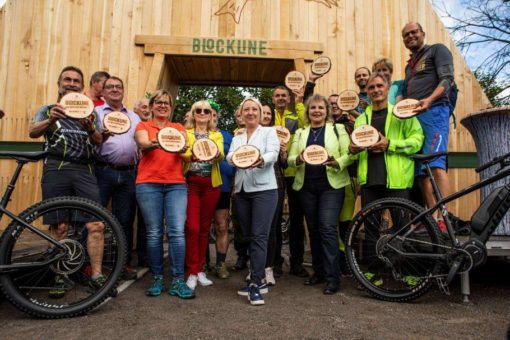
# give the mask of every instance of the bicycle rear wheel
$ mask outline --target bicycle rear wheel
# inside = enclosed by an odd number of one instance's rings
[[[10,302],[19,309],[33,316],[44,318],[59,318],[76,316],[90,311],[116,292],[116,287],[126,260],[126,241],[120,225],[110,212],[97,203],[83,198],[73,197],[59,197],[42,201],[21,213],[20,218],[53,239],[58,239],[63,248],[59,247],[33,232],[16,221],[10,223],[0,240],[0,264],[18,266],[18,268],[0,275],[1,288]],[[102,267],[103,280],[95,281],[91,278],[93,266],[97,271],[99,262]],[[94,233],[92,227],[101,229],[104,225],[104,233]]]
[[[439,236],[433,220],[428,214],[401,230],[405,226],[420,213],[424,211],[422,207],[406,199],[389,198],[376,201],[364,208],[355,216],[347,232],[346,239],[346,253],[348,262],[355,279],[373,296],[381,300],[401,302],[415,299],[426,293],[429,288],[433,277],[439,270],[441,265],[437,258],[426,257],[428,255],[439,254],[443,251],[439,244]]]

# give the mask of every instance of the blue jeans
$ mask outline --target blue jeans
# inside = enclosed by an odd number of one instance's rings
[[[95,172],[98,183],[101,204],[106,208],[111,198],[112,204],[112,214],[116,217],[123,228],[128,247],[128,258],[127,263],[129,264],[131,260],[131,251],[133,247],[133,222],[136,203],[135,192],[135,182],[136,170],[125,170],[121,171],[113,169],[107,166],[96,165]]]
[[[338,228],[337,228],[340,211],[343,204],[345,188],[337,189],[332,188],[329,184],[327,178],[305,180],[305,182],[302,189],[299,192],[299,196],[309,231],[310,243],[314,273],[332,283],[338,283],[340,278]]]
[[[163,234],[166,222],[168,237],[168,252],[170,256],[171,271],[174,281],[180,279],[184,278],[185,245],[184,228],[186,219],[187,203],[187,189],[186,184],[170,184],[145,183],[136,185],[136,193],[138,204],[143,216],[146,227],[147,239],[147,255],[151,271],[154,276],[163,276]]]

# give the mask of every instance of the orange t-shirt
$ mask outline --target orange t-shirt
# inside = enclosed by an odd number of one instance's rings
[[[181,183],[185,183],[185,179],[183,173],[181,155],[178,153],[170,153],[160,149],[153,149],[149,151],[143,151],[141,159],[138,168],[136,184],[149,183],[174,184]],[[151,120],[147,122],[141,122],[136,126],[136,131],[145,130],[148,132],[149,140],[155,140],[157,134],[161,128],[157,127]],[[165,127],[172,127],[185,133],[184,127],[180,123],[167,122]]]

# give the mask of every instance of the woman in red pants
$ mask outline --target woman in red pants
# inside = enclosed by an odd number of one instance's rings
[[[222,183],[219,167],[219,162],[224,158],[223,137],[219,131],[215,131],[212,121],[212,110],[210,105],[207,101],[203,100],[193,104],[190,117],[186,123],[187,139],[190,147],[182,158],[187,162],[184,169],[186,175],[188,187],[188,195],[187,218],[185,231],[186,237],[186,263],[188,276],[187,285],[194,290],[199,282],[202,286],[211,285],[212,281],[208,279],[202,269],[205,262],[210,227],[217,203],[220,197],[221,191],[220,187]],[[216,144],[218,151],[215,158],[210,161],[202,161],[196,158],[192,153],[193,144],[198,140],[204,138],[208,138]]]

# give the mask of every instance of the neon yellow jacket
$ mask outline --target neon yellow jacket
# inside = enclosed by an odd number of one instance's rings
[[[295,108],[295,114],[289,110],[285,110],[282,117],[276,110],[275,113],[275,126],[279,126],[286,127],[290,131],[291,135],[288,145],[292,145],[292,140],[295,133],[299,128],[303,128],[304,126],[305,107],[303,103],[296,103]],[[296,168],[289,164],[288,168],[284,170],[284,177],[294,177],[296,173]]]
[[[339,168],[330,166],[325,167],[328,181],[333,188],[338,189],[350,185],[350,180],[347,168],[352,162],[348,154],[348,149],[350,141],[349,136],[345,129],[344,125],[340,124],[336,124],[336,128],[338,135],[335,133],[333,124],[327,122],[325,126],[324,144],[328,154],[334,158],[339,163]],[[296,161],[298,156],[307,147],[307,142],[310,132],[310,126],[306,126],[308,127],[297,130],[290,148],[290,152],[287,160],[289,165],[297,168],[293,185],[293,189],[297,191],[301,189],[305,180],[305,164],[303,163],[296,166]]]
[[[385,135],[389,142],[388,148],[384,155],[387,173],[387,188],[392,189],[405,189],[412,188],[415,176],[414,169],[414,161],[406,156],[416,153],[421,149],[424,139],[423,131],[419,122],[415,117],[407,119],[399,119],[392,114],[393,106],[388,103],[388,112],[385,124]],[[356,155],[351,155],[351,158],[358,159],[358,178],[360,185],[365,185],[367,181],[368,151],[364,150]],[[354,127],[371,123],[373,106],[371,105],[366,108],[365,112],[356,119]]]
[[[219,152],[218,157],[214,159],[212,164],[211,181],[213,187],[218,187],[222,185],[222,181],[219,167],[219,163],[224,157],[224,147],[223,138],[222,134],[218,131],[209,131],[209,138],[217,145]],[[184,175],[188,172],[192,154],[192,147],[196,139],[195,136],[195,128],[187,129],[186,128],[188,148],[185,153],[181,156],[184,162],[183,167]]]

